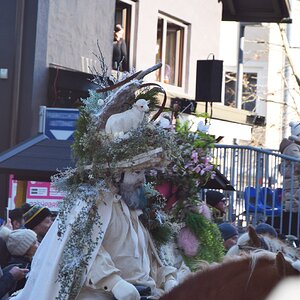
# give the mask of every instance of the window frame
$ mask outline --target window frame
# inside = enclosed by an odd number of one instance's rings
[[[186,84],[186,80],[184,79],[186,74],[187,58],[187,47],[188,47],[187,43],[189,30],[189,26],[186,22],[178,20],[178,19],[167,15],[162,12],[159,12],[157,18],[157,25],[160,19],[164,20],[163,21],[162,32],[161,39],[162,37],[161,48],[161,62],[164,67],[166,59],[166,54],[167,48],[166,50],[167,38],[167,26],[168,22],[177,25],[183,29],[182,46],[180,44],[182,43],[177,41],[176,47],[179,48],[175,50],[176,62],[178,61],[178,56],[180,55],[180,51],[182,51],[182,59],[181,82],[181,86],[178,85],[179,74],[180,64],[175,68],[175,84],[165,83],[164,81],[165,73],[165,69],[162,67],[160,71],[160,81],[157,81],[161,84],[167,85],[170,89],[177,89],[180,91],[185,90]]]
[[[259,98],[260,100],[259,93],[259,85],[258,87],[260,73],[259,70],[250,68],[248,69],[244,69],[243,74],[243,76],[251,74],[251,75],[255,74],[256,78],[256,82],[255,86],[256,88],[255,92],[256,98],[254,101],[255,104],[253,110],[249,110],[242,107],[247,102],[243,102],[243,98],[245,94],[244,87],[243,88],[242,93],[242,97],[239,110],[240,109],[247,111],[250,113],[258,114],[257,110],[259,103]],[[226,74],[229,73],[233,74],[235,79],[234,84],[234,88],[236,88],[236,76],[237,74],[236,69],[230,68],[229,68],[224,71],[224,77],[223,96],[223,105],[235,108],[239,108],[236,105],[232,106],[226,104]],[[234,96],[235,97],[236,91],[235,89],[234,92]],[[234,97],[234,102],[235,100],[236,99]]]
[[[116,19],[116,13],[118,4],[119,5],[124,5],[124,10],[126,9],[130,9],[129,14],[129,20],[123,17],[122,18],[122,22],[120,22],[125,31],[125,40],[127,47],[128,67],[130,71],[136,63],[135,57],[137,56],[135,55],[136,49],[136,29],[135,31],[136,25],[135,27],[137,16],[137,1],[135,0],[117,0],[116,2],[116,6],[114,22],[115,22],[114,26],[118,23]],[[126,17],[128,18],[128,14]]]

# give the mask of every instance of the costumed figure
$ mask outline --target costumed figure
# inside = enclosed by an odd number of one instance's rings
[[[73,147],[74,156],[78,159],[76,168],[62,172],[53,179],[57,187],[65,192],[65,197],[58,216],[40,245],[33,259],[30,274],[25,286],[13,299],[33,300],[40,299],[50,300],[93,299],[138,299],[142,296],[151,296],[157,298],[180,282],[190,272],[181,259],[177,268],[161,260],[154,241],[140,219],[150,197],[163,199],[150,185],[145,185],[144,170],[166,168],[177,154],[172,149],[176,149],[173,134],[148,121],[144,114],[148,109],[148,102],[143,99],[142,93],[135,95],[142,83],[142,77],[131,80],[117,89],[104,92],[90,91],[90,97],[84,100]],[[154,219],[161,225],[169,221],[158,205],[154,211]],[[126,103],[130,103],[134,108],[123,112]],[[135,114],[128,113],[139,106]],[[172,237],[169,225],[168,234]],[[142,104],[145,108],[138,111]],[[120,117],[112,117],[118,113]],[[123,118],[123,114],[127,114],[127,118]]]
[[[292,161],[293,162],[287,161],[281,163],[281,172],[284,178],[283,185],[284,189],[283,198],[283,206],[285,211],[298,212],[299,200],[299,195],[300,173],[300,163]],[[290,156],[296,158],[300,159],[300,122],[293,122],[293,121],[288,124],[291,128],[291,135],[288,139],[284,138],[281,143],[279,149],[282,154]]]
[[[156,299],[182,281],[191,273],[186,264],[203,258],[220,259],[222,251],[211,239],[215,237],[222,246],[221,237],[217,227],[201,215],[197,196],[200,182],[204,182],[213,175],[213,167],[206,158],[204,150],[198,145],[207,145],[207,140],[196,140],[197,134],[191,134],[182,128],[177,132],[162,128],[154,122],[162,110],[166,100],[149,122],[146,113],[155,103],[155,95],[163,90],[156,85],[151,89],[151,84],[143,84],[142,77],[162,66],[158,64],[148,69],[137,73],[110,87],[103,85],[98,91],[90,91],[90,96],[83,100],[84,105],[81,109],[73,146],[73,152],[76,159],[76,168],[64,171],[53,178],[56,187],[65,192],[65,197],[57,217],[39,247],[33,259],[30,274],[25,286],[13,299],[18,300],[34,300],[38,299],[57,300],[85,300],[102,299],[135,300],[145,296]],[[178,190],[178,200],[173,212],[165,210],[165,198],[154,189],[149,180],[152,173],[159,173],[178,181],[184,175],[192,179],[187,186],[187,179],[182,181]],[[198,247],[189,258],[181,251],[176,250],[174,237],[179,235],[186,226],[198,240],[201,234],[208,236],[210,248]],[[197,151],[192,150],[195,144],[199,146]],[[206,249],[206,257],[199,249]],[[195,191],[194,198],[188,190]],[[189,207],[189,201],[197,204]],[[145,184],[145,173],[149,182]],[[187,245],[183,237],[183,248]],[[157,185],[157,177],[152,182]]]

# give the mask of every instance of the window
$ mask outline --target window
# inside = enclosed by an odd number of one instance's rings
[[[256,110],[257,88],[257,73],[249,73],[243,73],[243,84],[242,99],[241,108],[248,111],[253,112]],[[224,104],[227,106],[236,107],[235,98],[236,73],[230,72],[226,72],[225,77],[225,99]]]
[[[116,0],[115,19],[115,26],[120,24],[123,29],[122,37],[125,43],[124,44],[126,48],[124,53],[122,50],[121,59],[124,58],[122,64],[121,71],[128,71],[132,65],[132,59],[133,53],[132,53],[134,37],[133,39],[133,28],[135,13],[134,15],[135,9],[135,1],[129,0]],[[112,68],[115,69],[117,68],[116,64],[113,57]],[[116,54],[113,52],[113,56]]]
[[[187,25],[178,21],[172,19],[166,16],[160,14],[158,19],[157,26],[157,33],[156,56],[156,62],[162,62],[163,66],[157,73],[156,76],[157,81],[163,82],[172,85],[183,87],[183,73],[185,61],[184,53],[185,47],[185,38],[187,30]]]

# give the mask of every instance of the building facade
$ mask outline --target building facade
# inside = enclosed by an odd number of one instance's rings
[[[108,66],[106,75],[110,75],[114,66],[112,62],[114,30],[116,24],[122,25],[127,49],[127,70],[139,70],[147,68],[160,61],[164,65],[160,70],[147,76],[146,80],[160,83],[166,91],[169,99],[195,100],[196,76],[197,60],[216,59],[224,60],[223,85],[223,98],[221,103],[213,103],[210,108],[211,120],[210,134],[224,137],[222,142],[229,143],[240,141],[250,143],[253,138],[252,129],[256,124],[252,115],[265,117],[266,124],[274,124],[268,118],[269,105],[273,103],[250,98],[247,104],[236,107],[225,97],[226,87],[229,92],[232,84],[229,79],[236,73],[238,52],[238,39],[237,22],[227,26],[222,20],[222,5],[220,1],[191,0],[185,4],[180,0],[58,0],[5,0],[0,2],[0,39],[2,45],[0,55],[0,88],[1,92],[0,99],[2,108],[0,112],[1,131],[0,152],[39,134],[39,109],[41,105],[52,107],[78,107],[81,103],[80,99],[86,95],[88,90],[92,71],[101,70],[100,63],[103,58]],[[249,52],[244,68],[247,72],[248,80],[257,87],[254,93],[261,98],[272,97],[270,93],[270,83],[279,86],[274,79],[270,80],[269,74],[277,74],[280,69],[270,62],[271,54],[260,51],[264,45],[256,42],[254,54]],[[0,186],[2,207],[7,197],[7,175],[1,175]],[[272,44],[273,32],[263,26],[260,34]],[[194,104],[194,111],[202,114],[205,110],[205,102]],[[200,120],[193,115],[185,114],[184,118],[196,122]],[[257,30],[247,26],[246,35],[257,34]],[[280,115],[270,114],[276,119]],[[279,57],[283,55],[273,50]],[[253,102],[255,102],[255,110],[253,114]]]

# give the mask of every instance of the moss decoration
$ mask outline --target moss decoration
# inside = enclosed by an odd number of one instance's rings
[[[184,256],[185,263],[191,268],[192,271],[196,271],[197,267],[199,261],[206,261],[210,263],[215,262],[219,262],[224,257],[225,251],[222,238],[219,230],[216,224],[210,221],[200,214],[191,212],[186,215],[185,222],[186,224],[199,240],[200,242],[200,246],[198,254],[194,257],[190,257]]]

